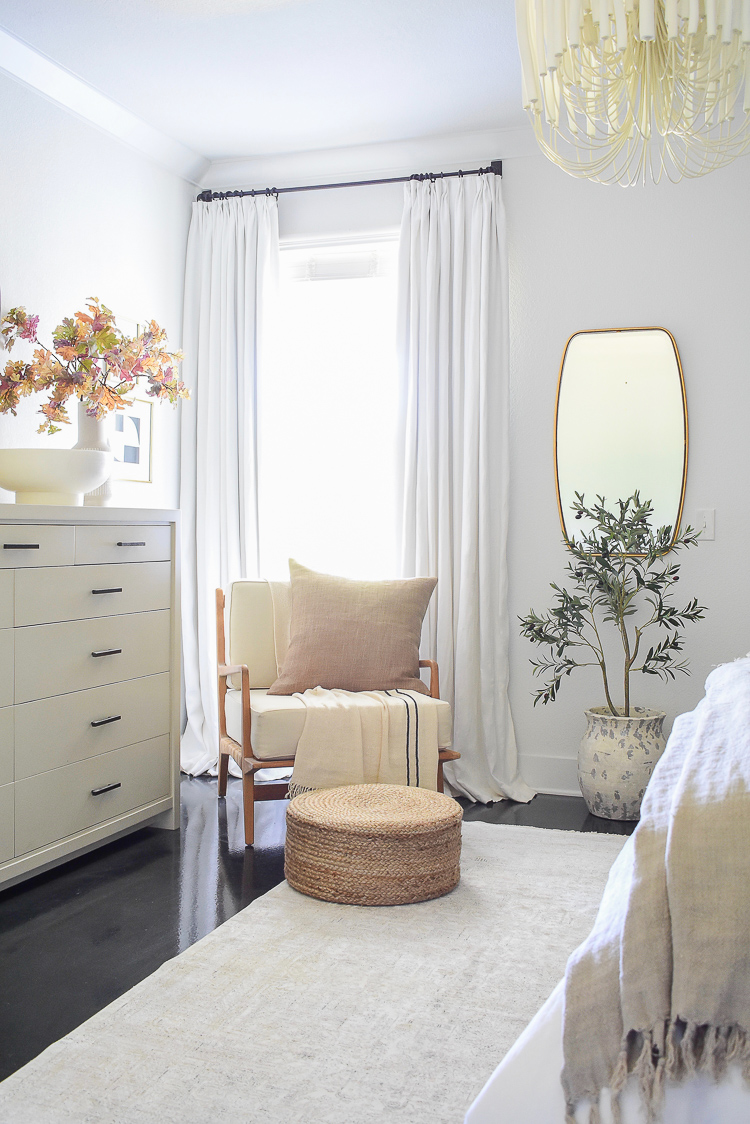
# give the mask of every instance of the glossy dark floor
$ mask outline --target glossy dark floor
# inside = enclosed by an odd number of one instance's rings
[[[208,778],[182,779],[182,829],[179,833],[146,828],[0,894],[0,1080],[75,1027],[283,879],[284,801],[256,804],[256,848],[244,848],[240,781],[230,781],[226,801],[217,801],[216,781]],[[528,805],[503,802],[489,806],[465,804],[465,819],[584,831],[632,832],[633,824],[614,824],[588,815],[582,799],[539,795]]]

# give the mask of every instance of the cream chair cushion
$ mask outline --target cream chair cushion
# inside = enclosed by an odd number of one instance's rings
[[[268,695],[266,690],[251,689],[251,737],[253,757],[263,760],[293,756],[305,723],[306,707],[296,696],[278,695]],[[226,696],[226,723],[228,735],[242,745],[242,707],[241,690],[228,690]],[[446,701],[426,698],[420,701],[420,705],[434,705],[437,709],[438,745],[440,749],[449,747],[452,739],[452,725],[451,708]]]

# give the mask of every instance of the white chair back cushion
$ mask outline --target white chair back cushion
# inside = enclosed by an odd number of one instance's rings
[[[245,664],[248,668],[251,688],[268,688],[277,679],[277,670],[274,637],[273,605],[269,586],[266,581],[239,581],[232,584],[230,599],[229,626],[229,660],[231,664]],[[241,677],[237,675],[231,677],[232,686],[238,691],[241,687]]]

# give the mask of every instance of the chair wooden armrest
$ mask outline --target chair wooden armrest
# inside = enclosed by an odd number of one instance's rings
[[[419,668],[426,667],[430,668],[430,678],[429,693],[432,698],[440,699],[439,688],[439,676],[438,665],[435,661],[429,660],[423,660],[419,659]]]
[[[247,672],[247,668],[246,665],[227,665],[219,664],[218,669],[218,674],[220,678],[225,678],[231,675],[243,673],[243,671]]]

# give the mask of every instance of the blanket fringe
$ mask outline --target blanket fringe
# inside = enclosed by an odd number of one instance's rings
[[[738,1063],[746,1082],[750,1083],[750,1032],[738,1025],[718,1027],[675,1019],[657,1025],[648,1031],[632,1032],[624,1036],[621,1049],[609,1083],[613,1124],[621,1124],[620,1096],[630,1076],[637,1078],[648,1124],[654,1124],[662,1107],[666,1082],[677,1083],[702,1073],[717,1083],[724,1077],[729,1066]],[[589,1124],[600,1124],[601,1117],[597,1094],[593,1094],[589,1114]],[[565,1124],[575,1124],[575,1104],[568,1102],[566,1106]]]
[[[291,800],[300,795],[317,790],[313,787],[309,787],[297,784],[290,780],[288,788],[288,798]]]

